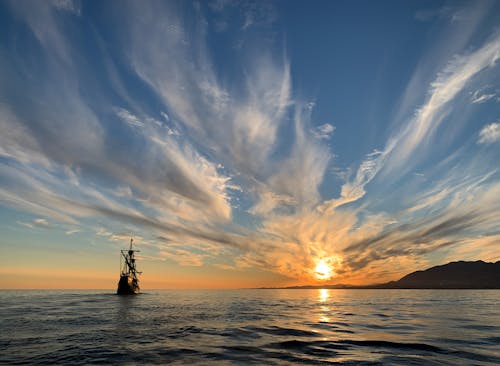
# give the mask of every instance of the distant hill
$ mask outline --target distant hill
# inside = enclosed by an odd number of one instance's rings
[[[494,263],[490,263],[482,261],[457,261],[420,271],[416,271],[409,274],[396,281],[380,284],[362,286],[344,285],[310,286],[303,286],[285,287],[289,289],[315,289],[320,288],[343,289],[500,289],[500,260]]]
[[[391,288],[408,288],[412,289],[421,288],[439,288],[490,289],[500,289],[500,261],[493,263],[489,263],[482,261],[469,262],[465,261],[460,261],[456,262],[451,262],[447,264],[433,267],[423,271],[417,271],[409,274],[403,277],[399,280],[380,285],[374,287]]]

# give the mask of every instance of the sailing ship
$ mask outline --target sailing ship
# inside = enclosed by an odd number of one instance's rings
[[[121,250],[121,255],[120,266],[121,270],[119,283],[118,284],[117,295],[129,295],[138,294],[140,290],[138,277],[137,276],[143,272],[137,271],[136,266],[136,260],[134,254],[140,250],[133,250],[133,240],[131,237],[129,250]]]

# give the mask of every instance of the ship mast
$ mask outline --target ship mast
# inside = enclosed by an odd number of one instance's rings
[[[137,272],[136,267],[134,252],[141,252],[138,250],[133,250],[133,238],[131,238],[130,241],[130,246],[128,251],[125,250],[121,250],[121,253],[125,261],[125,262],[121,270],[121,274],[122,276],[126,275],[130,275],[135,279],[137,279],[137,274],[138,274],[142,273],[138,271]]]

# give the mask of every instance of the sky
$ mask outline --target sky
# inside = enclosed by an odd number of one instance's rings
[[[412,271],[457,260],[500,261],[500,2],[491,1],[200,1],[19,1],[0,1],[0,271],[2,288],[114,288],[119,280],[120,249],[126,248],[132,235],[137,248],[142,288],[229,288],[332,284],[367,284],[395,280]]]

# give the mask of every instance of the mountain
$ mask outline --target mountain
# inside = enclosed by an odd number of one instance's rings
[[[412,289],[423,288],[438,288],[489,289],[500,289],[500,261],[493,263],[489,263],[482,261],[469,262],[465,261],[459,261],[457,262],[451,262],[447,264],[433,267],[426,270],[413,272],[403,277],[399,280],[379,285],[375,285],[376,288],[408,288]]]
[[[323,288],[338,289],[500,289],[500,261],[492,263],[480,261],[463,261],[451,262],[447,264],[433,267],[425,270],[416,271],[404,276],[399,280],[380,284],[360,286],[348,285],[299,286],[285,287],[288,289],[319,289]]]

